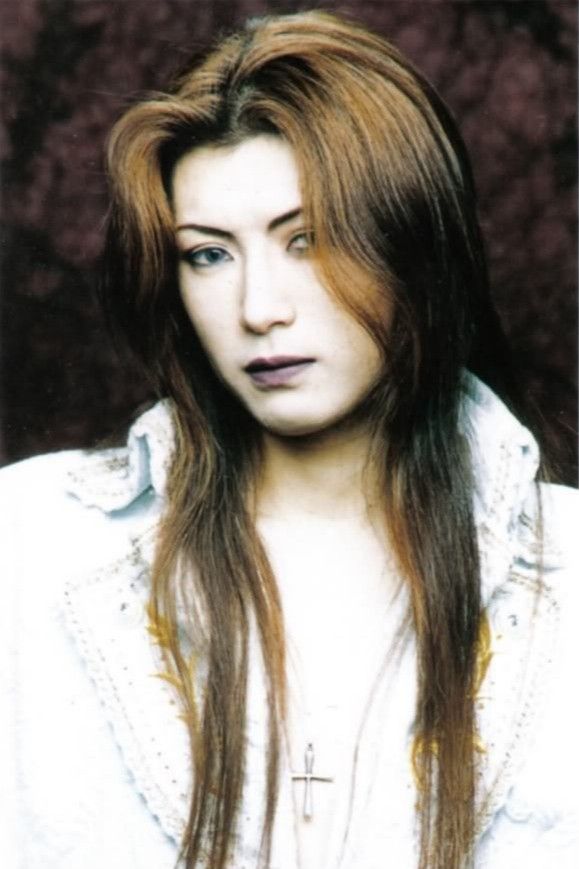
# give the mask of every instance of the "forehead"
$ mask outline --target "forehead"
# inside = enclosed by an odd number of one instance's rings
[[[231,229],[257,223],[268,222],[278,214],[298,208],[301,204],[299,173],[292,149],[283,139],[269,135],[259,135],[232,146],[205,146],[187,152],[175,165],[172,182],[172,199],[176,225],[191,222]]]

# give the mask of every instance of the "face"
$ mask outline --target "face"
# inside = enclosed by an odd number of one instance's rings
[[[217,373],[265,429],[282,437],[311,434],[325,430],[349,418],[377,382],[383,368],[380,352],[369,334],[334,299],[318,279],[314,266],[310,228],[304,223],[297,166],[290,147],[280,138],[262,135],[230,147],[205,147],[190,151],[176,165],[173,178],[173,203],[179,259],[179,285],[183,302],[195,330]]]

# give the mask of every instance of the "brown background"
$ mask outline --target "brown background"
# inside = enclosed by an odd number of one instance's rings
[[[191,50],[251,14],[317,7],[349,12],[390,37],[429,75],[457,116],[473,158],[481,200],[481,217],[490,255],[494,293],[527,383],[565,451],[565,478],[574,482],[573,458],[576,436],[576,258],[576,52],[577,8],[574,0],[460,0],[414,0],[311,3],[237,0],[0,0],[3,190],[2,256],[2,463],[42,451],[92,444],[121,425],[139,404],[150,397],[146,383],[129,360],[119,358],[112,349],[95,303],[94,288],[106,197],[101,155],[107,130],[134,93],[161,86]]]

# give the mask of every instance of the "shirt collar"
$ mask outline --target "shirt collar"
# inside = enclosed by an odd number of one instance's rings
[[[95,507],[106,513],[113,513],[127,508],[151,487],[160,499],[164,499],[168,475],[175,442],[175,428],[173,407],[170,400],[166,399],[159,402],[139,417],[130,428],[126,446],[118,448],[89,451],[83,453],[79,463],[69,470],[67,491],[88,507]]]
[[[538,445],[529,430],[522,425],[493,392],[490,388],[472,374],[467,373],[464,379],[465,396],[463,401],[460,425],[469,440],[475,480],[474,505],[475,521],[489,523],[496,529],[500,528],[512,532],[538,470],[540,458]]]

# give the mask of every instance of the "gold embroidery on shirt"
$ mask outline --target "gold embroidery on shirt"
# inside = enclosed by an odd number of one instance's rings
[[[481,616],[476,646],[476,659],[474,673],[473,696],[477,697],[485,678],[493,655],[492,648],[492,635],[488,616],[485,610]],[[438,741],[434,738],[427,741],[422,734],[418,734],[414,738],[411,750],[411,767],[416,788],[420,792],[424,791],[424,784],[422,772],[422,767],[426,752],[436,758],[438,754]],[[480,754],[486,753],[486,748],[476,733],[473,740],[474,751]]]

